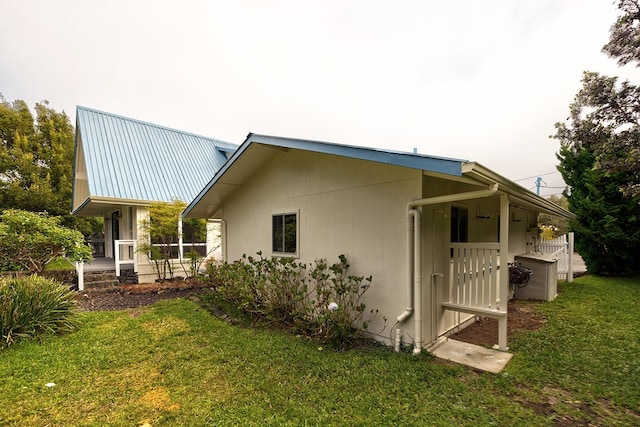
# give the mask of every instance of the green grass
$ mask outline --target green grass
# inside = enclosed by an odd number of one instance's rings
[[[547,321],[541,330],[522,333],[510,344],[515,356],[501,375],[482,373],[436,360],[428,355],[395,354],[381,347],[336,353],[319,348],[317,344],[278,332],[230,325],[213,316],[196,302],[185,300],[163,301],[150,307],[126,311],[83,313],[81,331],[48,339],[45,343],[21,342],[0,353],[0,425],[138,425],[147,422],[154,426],[193,425],[454,425],[552,425],[565,422],[572,425],[640,425],[640,373],[637,362],[640,321],[637,309],[640,299],[640,281],[585,277],[563,286],[563,292],[551,303],[531,304]]]
[[[71,271],[76,269],[76,267],[66,259],[62,257],[57,257],[52,260],[46,265],[45,270],[50,271]]]

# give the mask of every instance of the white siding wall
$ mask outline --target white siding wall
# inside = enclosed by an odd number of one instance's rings
[[[271,214],[299,211],[300,231],[299,261],[309,263],[321,257],[335,262],[340,254],[345,254],[350,262],[353,274],[373,276],[373,283],[366,296],[367,307],[381,309],[376,322],[368,329],[374,333],[382,329],[382,316],[388,317],[387,329],[382,334],[388,337],[390,328],[406,306],[406,202],[421,197],[421,172],[399,167],[299,151],[290,151],[280,155],[253,177],[250,185],[238,190],[224,205],[223,214],[227,222],[227,240],[228,260],[233,261],[245,254],[252,255],[261,250],[265,256],[271,256]]]

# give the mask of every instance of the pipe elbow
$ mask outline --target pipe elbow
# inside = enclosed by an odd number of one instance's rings
[[[413,308],[411,307],[407,307],[405,311],[400,315],[397,318],[397,322],[400,323],[404,322],[407,319],[411,316],[413,312]]]

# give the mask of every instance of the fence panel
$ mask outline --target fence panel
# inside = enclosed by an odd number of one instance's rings
[[[569,269],[569,255],[567,237],[565,234],[552,240],[541,239],[541,240],[538,246],[538,251],[550,258],[557,259],[558,279],[567,281]]]

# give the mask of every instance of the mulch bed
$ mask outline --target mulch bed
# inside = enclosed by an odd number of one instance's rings
[[[535,330],[541,327],[545,320],[538,316],[533,312],[532,303],[528,301],[511,300],[508,304],[507,341],[510,342],[513,335],[519,331],[528,330]],[[465,328],[459,332],[450,336],[453,339],[478,345],[487,347],[491,347],[498,342],[498,320],[483,317],[480,320]]]
[[[152,304],[160,300],[176,298],[187,298],[202,291],[203,285],[197,282],[180,281],[178,282],[171,282],[147,284],[126,285],[122,285],[115,289],[102,292],[82,292],[78,293],[78,304],[81,310],[86,311],[108,311],[128,309]]]
[[[204,285],[198,282],[186,281],[177,281],[161,283],[128,285],[122,285],[115,289],[107,292],[78,292],[78,305],[82,311],[105,311],[129,309],[149,305],[161,300],[176,298],[187,298],[201,292]],[[545,320],[534,314],[531,302],[511,300],[508,305],[508,324],[507,329],[508,341],[510,341],[514,333],[524,330],[536,330],[542,326]],[[487,347],[493,346],[498,340],[498,320],[489,318],[483,318],[455,334],[451,335],[453,339]]]

